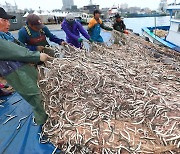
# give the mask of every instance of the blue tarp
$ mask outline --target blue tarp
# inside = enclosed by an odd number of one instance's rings
[[[41,132],[41,127],[34,124],[32,119],[33,115],[31,107],[19,94],[16,93],[8,97],[0,98],[0,100],[4,99],[4,103],[0,103],[0,154],[50,154],[54,151],[55,147],[51,144],[50,143],[46,144],[43,144],[39,143],[39,134],[37,134]],[[27,115],[27,118],[22,119],[21,122],[21,126],[18,130],[17,128],[19,124],[19,120],[24,117],[26,117]],[[10,117],[8,116],[15,116],[14,118],[8,121],[7,121]]]

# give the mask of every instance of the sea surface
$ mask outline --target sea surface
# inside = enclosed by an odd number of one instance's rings
[[[123,19],[125,24],[126,24],[126,27],[130,29],[133,29],[134,32],[137,33],[141,34],[141,28],[146,27],[164,26],[169,26],[170,24],[170,16],[164,16],[162,17],[150,17],[134,18],[127,18]]]
[[[128,29],[132,29],[134,31],[132,32],[139,33],[141,36],[141,30],[143,27],[147,27],[162,26],[169,26],[170,24],[170,17],[168,16],[164,16],[166,17],[149,17],[133,18],[125,18],[123,19],[125,24]],[[51,32],[60,38],[64,39],[65,41],[66,37],[66,36],[63,30],[60,29],[60,26],[57,27],[59,28],[52,30],[51,31]],[[102,31],[101,34],[105,42],[108,42],[111,37],[111,33],[106,31]],[[14,35],[17,39],[17,33],[14,33]],[[87,27],[88,26],[85,26],[85,30]],[[51,44],[53,44],[52,42]]]

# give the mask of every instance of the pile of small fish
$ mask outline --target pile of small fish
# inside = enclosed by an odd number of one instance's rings
[[[167,36],[168,32],[168,31],[163,30],[159,29],[156,29],[152,32],[154,32],[154,34],[160,37],[163,37]]]
[[[42,91],[43,100],[46,111],[49,117],[48,120],[43,127],[43,131],[40,135],[40,141],[44,143],[43,135],[45,135],[51,143],[61,150],[66,153],[88,153],[86,154],[95,153],[109,154],[120,153],[180,153],[180,92],[180,62],[177,60],[179,56],[171,53],[175,52],[168,49],[166,53],[162,54],[163,48],[157,47],[130,33],[127,37],[127,42],[125,46],[113,45],[109,47],[102,45],[98,45],[94,43],[91,46],[91,53],[84,49],[77,49],[70,46],[63,49],[57,47],[54,49],[63,52],[64,58],[56,58],[44,64],[46,65],[37,67],[40,75],[38,83]],[[172,55],[170,58],[164,55]]]

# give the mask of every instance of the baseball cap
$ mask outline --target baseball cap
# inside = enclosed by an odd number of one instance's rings
[[[41,20],[41,19],[38,15],[34,14],[29,14],[27,17],[27,23],[35,26],[39,29],[41,29],[45,26],[44,25]]]
[[[118,13],[117,15],[116,13],[115,18],[121,18],[121,17]]]
[[[7,19],[15,19],[17,17],[12,15],[7,14],[5,10],[1,7],[0,8],[0,18]]]

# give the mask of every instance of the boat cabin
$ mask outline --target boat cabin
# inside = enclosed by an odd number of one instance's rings
[[[170,17],[171,15],[170,22],[170,27],[169,32],[166,38],[167,41],[171,42],[176,45],[179,46],[180,46],[180,5],[176,5],[172,6],[169,6],[167,10],[170,11]]]

